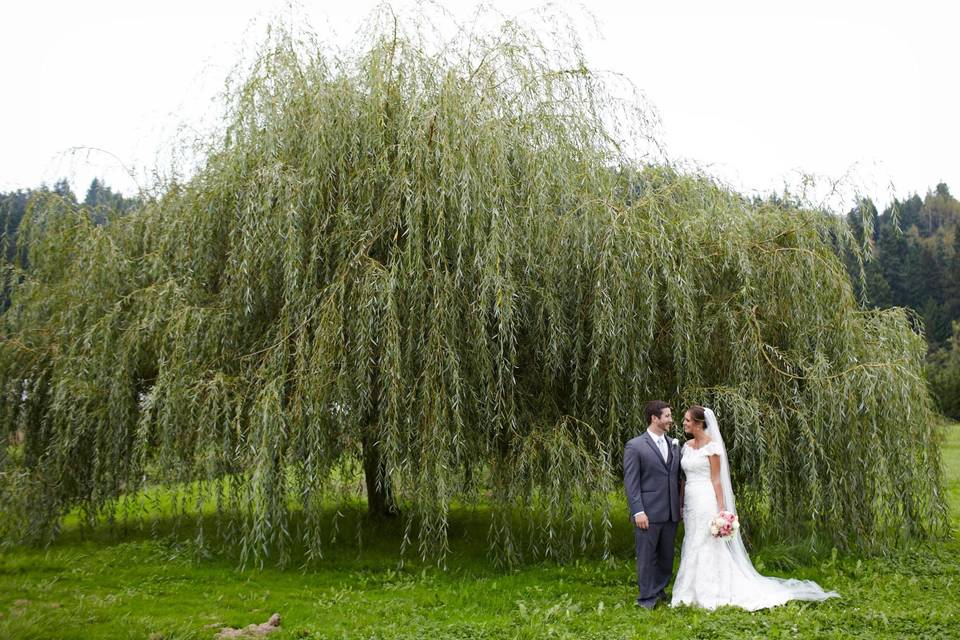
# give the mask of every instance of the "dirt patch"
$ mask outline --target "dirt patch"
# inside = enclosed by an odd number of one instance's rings
[[[251,624],[243,628],[235,628],[225,627],[215,636],[216,640],[226,640],[236,638],[253,638],[263,636],[279,629],[281,621],[279,614],[274,613],[265,624]]]

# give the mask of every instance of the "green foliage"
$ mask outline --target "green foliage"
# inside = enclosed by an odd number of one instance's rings
[[[492,34],[450,42],[438,52],[388,17],[354,57],[334,56],[277,31],[228,101],[226,126],[193,179],[170,186],[135,212],[98,227],[73,200],[52,193],[21,226],[19,242],[26,256],[0,342],[1,429],[25,433],[23,463],[3,465],[4,500],[26,504],[7,539],[52,540],[65,513],[78,506],[89,521],[116,513],[117,502],[149,482],[197,484],[196,502],[215,506],[221,538],[239,545],[242,562],[287,561],[295,543],[306,545],[310,562],[321,558],[326,499],[353,500],[357,487],[332,483],[375,454],[375,486],[389,487],[401,510],[400,551],[443,560],[448,551],[451,505],[488,496],[493,508],[488,543],[498,561],[570,557],[575,550],[608,543],[613,524],[607,494],[618,487],[621,444],[643,428],[642,405],[650,398],[711,404],[730,433],[733,475],[752,540],[824,541],[842,548],[876,549],[946,534],[947,522],[931,401],[921,375],[926,346],[902,310],[862,312],[827,237],[857,248],[843,221],[781,203],[752,203],[702,177],[646,166],[624,155],[608,124],[618,102],[582,63],[574,43],[552,48],[511,22]]]
[[[892,306],[910,307],[922,319],[924,331],[933,350],[945,345],[951,334],[951,321],[960,320],[960,218],[960,202],[951,195],[947,185],[941,183],[922,199],[916,195],[902,202],[896,201],[879,216],[871,201],[863,201],[846,216],[852,232],[864,249],[867,260],[861,264],[853,253],[847,252],[845,256],[847,266],[859,294],[876,308],[888,308]],[[866,276],[866,287],[861,281],[861,272]]]
[[[69,182],[66,178],[62,178],[53,184],[52,192],[63,199],[76,205],[77,199],[70,186]]]
[[[40,188],[13,191],[8,193],[0,193],[0,271],[0,312],[9,306],[10,283],[13,273],[10,267],[16,260],[17,233],[21,222],[34,202],[45,202],[52,192],[47,186],[41,184]],[[99,179],[93,179],[84,202],[89,213],[97,224],[104,224],[111,216],[131,210],[139,201],[135,198],[126,198],[121,194],[115,193]],[[76,199],[66,179],[60,179],[55,185],[53,193],[71,203],[76,203]],[[20,256],[23,265],[26,265],[25,256]]]
[[[125,198],[121,193],[115,192],[100,179],[94,178],[88,188],[83,203],[91,212],[96,222],[102,224],[107,222],[112,215],[125,213],[137,207],[140,203],[139,198]]]
[[[937,350],[929,356],[927,367],[927,374],[932,391],[939,402],[939,407],[943,414],[954,419],[960,419],[960,322],[953,322],[953,335],[947,347]]]
[[[960,372],[952,354],[951,324],[960,321],[960,203],[951,195],[947,185],[941,183],[923,199],[916,195],[903,202],[896,201],[880,216],[869,199],[862,202],[846,216],[851,231],[863,249],[861,253],[848,249],[840,249],[859,298],[875,308],[908,307],[916,314],[916,325],[922,328],[929,345],[927,373],[931,389],[942,413],[953,418],[960,417],[958,376]]]

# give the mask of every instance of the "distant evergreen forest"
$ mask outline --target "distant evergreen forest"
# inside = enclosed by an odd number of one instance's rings
[[[20,189],[5,193],[0,191],[0,253],[2,260],[2,291],[0,291],[0,312],[5,311],[9,304],[9,279],[11,275],[9,267],[15,262],[16,239],[21,222],[33,203],[40,202],[47,196],[56,195],[74,205],[85,207],[95,224],[105,224],[110,215],[123,214],[140,204],[139,198],[126,198],[120,192],[115,192],[100,179],[94,178],[91,182],[82,201],[78,200],[66,179],[59,180],[51,187],[44,185],[31,189]]]
[[[918,327],[922,327],[929,345],[927,374],[930,385],[944,414],[960,420],[960,202],[951,193],[947,185],[942,183],[922,197],[916,194],[903,201],[896,200],[880,214],[871,200],[864,200],[847,214],[847,221],[857,239],[869,249],[862,281],[859,266],[850,254],[846,255],[846,264],[856,292],[870,307],[881,308],[896,306],[911,308],[917,315]]]
[[[951,322],[960,319],[960,236],[957,232],[960,225],[960,202],[953,197],[946,185],[941,183],[923,198],[915,195],[904,201],[894,201],[881,215],[868,199],[848,213],[848,222],[861,242],[864,235],[863,216],[868,215],[872,221],[873,259],[866,263],[866,292],[869,305],[880,308],[895,306],[910,307],[922,317],[928,341],[933,349],[947,345],[952,333]],[[861,285],[855,265],[847,261],[856,290],[861,294]]]
[[[876,308],[896,306],[911,308],[916,314],[918,328],[924,332],[929,345],[927,378],[943,414],[960,420],[960,203],[943,182],[923,197],[915,194],[905,200],[896,200],[881,213],[870,200],[863,200],[846,215],[847,221],[859,242],[868,248],[868,258],[864,265],[862,279],[859,264],[850,253],[843,256],[856,293],[866,306]],[[3,289],[0,293],[0,312],[9,306],[10,265],[14,262],[17,230],[32,201],[40,197],[54,194],[76,205],[85,207],[96,224],[104,224],[110,216],[128,212],[140,203],[139,199],[125,197],[96,178],[91,182],[81,202],[72,191],[67,180],[61,179],[51,187],[42,184],[39,188],[0,193],[0,223],[2,227]]]

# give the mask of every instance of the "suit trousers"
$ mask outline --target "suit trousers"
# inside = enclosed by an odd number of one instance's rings
[[[648,529],[644,530],[634,525],[635,535],[637,580],[639,591],[637,605],[652,607],[659,597],[664,597],[664,591],[672,576],[675,544],[678,522],[666,521],[668,522],[650,523]]]

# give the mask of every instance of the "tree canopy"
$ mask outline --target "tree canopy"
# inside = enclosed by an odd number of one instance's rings
[[[50,540],[66,512],[78,506],[93,520],[148,483],[192,484],[191,500],[213,504],[245,561],[285,558],[293,538],[300,537],[317,560],[330,502],[348,499],[355,489],[341,480],[364,470],[371,504],[405,519],[404,546],[432,559],[445,557],[450,506],[457,500],[491,505],[490,547],[501,561],[532,555],[565,558],[579,545],[609,541],[613,492],[618,492],[622,443],[643,429],[643,405],[651,399],[712,405],[727,431],[738,502],[753,539],[822,539],[844,548],[883,548],[909,538],[930,538],[948,531],[931,401],[921,376],[925,345],[901,310],[861,310],[828,236],[856,245],[843,220],[784,204],[753,203],[708,179],[630,157],[610,122],[618,100],[572,49],[554,49],[510,21],[487,36],[464,36],[435,51],[388,18],[355,55],[331,55],[278,29],[228,100],[224,127],[196,175],[100,227],[81,205],[51,193],[21,225],[18,242],[24,257],[2,325],[0,430],[24,433],[23,453],[1,461],[5,538]]]

